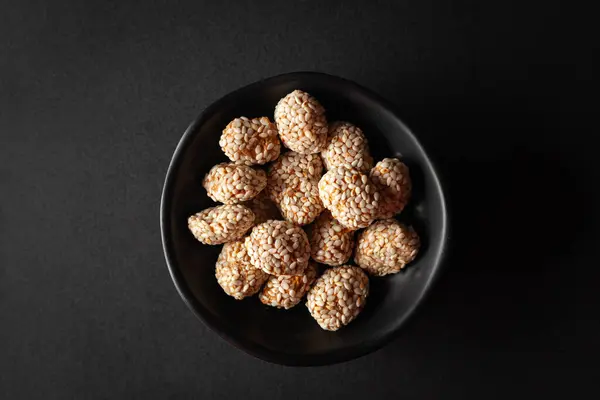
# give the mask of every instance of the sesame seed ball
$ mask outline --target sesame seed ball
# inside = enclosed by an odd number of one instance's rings
[[[355,260],[358,265],[369,273],[376,276],[381,276],[398,272],[407,264],[414,260],[418,252],[420,245],[420,239],[416,232],[411,228],[405,226],[394,219],[386,219],[388,220],[377,221],[358,235]]]
[[[275,203],[269,199],[267,195],[265,190],[263,190],[255,197],[251,200],[245,203],[243,203],[253,211],[255,215],[255,219],[254,224],[256,225],[260,224],[269,220],[281,220],[282,218],[281,214]]]
[[[246,242],[247,249],[252,263],[255,267],[261,268],[265,272],[274,275],[301,275],[307,266],[310,255],[310,249],[308,239],[305,232],[300,228],[287,221],[278,221],[270,220],[253,228],[250,235],[250,240]]]
[[[214,201],[226,204],[237,204],[251,199],[260,193],[266,186],[267,180],[265,171],[248,166],[239,164],[227,163],[221,163],[213,167],[206,175],[203,181],[203,186],[206,190],[209,197]]]
[[[412,185],[408,167],[398,159],[394,158],[386,158],[376,164],[369,174],[371,180],[381,195],[379,206],[378,218],[385,219],[390,218],[402,211],[408,202],[412,189]]]
[[[336,122],[330,126],[326,147],[321,154],[323,158],[325,166],[328,170],[336,167],[343,166],[356,169],[365,172],[372,168],[373,163],[373,159],[370,153],[367,140],[361,129],[347,122]]]
[[[358,267],[347,265],[327,269],[316,281],[308,293],[306,305],[312,316],[324,330],[335,331],[349,323],[357,317],[364,307],[369,290],[369,283],[367,275]]]
[[[308,154],[319,153],[325,146],[328,128],[324,107],[313,97],[307,93],[299,90],[295,90],[287,95],[279,101],[275,109],[275,119],[280,137],[285,147],[302,154]]]
[[[334,219],[329,211],[324,211],[316,220],[309,230],[308,236],[311,249],[311,257],[317,262],[333,266],[341,265],[347,262],[352,254],[354,242],[352,230],[343,226],[335,219]]]
[[[248,165],[257,164],[261,165],[274,160],[279,156],[281,146],[278,136],[276,125],[266,117],[250,119],[243,117],[235,119],[229,123],[223,131],[220,139],[219,144],[224,153],[231,161],[242,163]]]
[[[354,169],[348,169],[344,167],[337,167],[328,171],[321,179],[318,184],[320,197],[324,205],[341,224],[353,230],[366,227],[376,218],[379,205],[379,194],[366,175]]]
[[[294,276],[286,275],[274,276],[270,276],[259,295],[259,299],[263,304],[279,308],[289,309],[297,305],[308,291],[315,280],[317,276],[317,270],[316,263],[311,261],[302,275]]]
[[[240,205],[223,205],[206,209],[188,218],[188,227],[197,240],[205,244],[214,245],[236,240],[240,238],[252,227],[255,217],[253,212],[247,207]]]
[[[266,191],[269,197],[276,203],[280,203],[282,198],[283,191],[289,186],[294,186],[298,184],[301,179],[319,179],[323,171],[323,164],[321,158],[318,154],[310,154],[306,155],[290,151],[281,155],[269,168]]]
[[[324,207],[319,196],[318,182],[302,179],[294,186],[290,186],[286,188],[282,195],[282,199],[280,205],[280,210],[284,218],[288,221],[300,226],[311,223],[322,211]]]
[[[226,293],[238,300],[251,296],[258,292],[263,284],[270,276],[251,264],[243,239],[224,244],[216,264],[215,275],[219,284]]]

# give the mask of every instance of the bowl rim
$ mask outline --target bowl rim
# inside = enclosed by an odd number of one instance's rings
[[[347,79],[321,72],[299,71],[272,76],[241,87],[223,96],[204,109],[190,124],[184,132],[175,149],[167,170],[162,190],[160,208],[160,226],[163,251],[168,270],[175,287],[183,301],[198,319],[219,336],[235,347],[257,358],[272,363],[289,366],[318,366],[335,364],[361,357],[381,348],[396,337],[422,304],[440,275],[449,250],[449,214],[440,175],[429,155],[416,137],[399,116],[394,105],[371,90]],[[185,282],[182,274],[176,264],[171,235],[166,233],[171,221],[168,210],[170,210],[172,201],[171,191],[175,182],[174,172],[181,161],[181,154],[191,141],[196,131],[221,104],[236,96],[238,92],[260,86],[270,81],[298,80],[304,78],[334,80],[342,84],[350,86],[372,101],[380,105],[396,117],[406,132],[412,139],[424,156],[427,166],[431,172],[441,198],[442,240],[435,256],[434,269],[420,295],[413,303],[394,329],[376,340],[321,354],[306,356],[281,353],[266,348],[253,342],[248,343],[233,337],[224,329],[223,324],[204,307],[195,297]]]

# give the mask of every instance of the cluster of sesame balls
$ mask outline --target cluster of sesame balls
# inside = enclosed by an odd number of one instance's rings
[[[216,165],[205,176],[202,183],[210,198],[221,205],[206,209],[188,218],[188,227],[198,241],[211,245],[224,244],[216,264],[215,275],[225,293],[238,300],[257,294],[263,304],[287,310],[299,304],[306,295],[306,307],[322,329],[335,331],[353,321],[364,307],[369,291],[369,275],[380,276],[396,273],[416,258],[420,245],[419,235],[412,229],[393,218],[403,210],[410,198],[412,187],[408,167],[397,158],[386,158],[375,164],[366,137],[360,128],[348,122],[336,122],[328,124],[323,106],[310,94],[296,89],[281,99],[275,107],[274,123],[267,117],[253,118],[239,117],[230,122],[224,129],[219,142],[221,148],[230,161]],[[353,255],[356,266],[348,264]]]

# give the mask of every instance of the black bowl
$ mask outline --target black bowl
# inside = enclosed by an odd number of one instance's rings
[[[177,146],[166,176],[161,203],[161,226],[163,246],[168,267],[175,285],[184,301],[199,319],[235,346],[261,359],[287,365],[322,365],[344,361],[369,353],[388,342],[422,301],[437,275],[447,249],[448,222],[443,191],[437,174],[426,152],[388,103],[370,91],[350,81],[321,73],[289,73],[254,83],[229,94],[211,105],[189,126]],[[221,247],[201,245],[187,230],[187,216],[214,205],[201,186],[201,179],[212,166],[226,160],[218,145],[221,132],[228,122],[237,116],[272,116],[278,100],[296,88],[313,94],[326,108],[328,121],[347,120],[363,128],[376,161],[386,157],[400,156],[410,168],[414,188],[411,202],[398,219],[414,226],[423,241],[419,257],[400,273],[382,278],[370,278],[371,288],[366,307],[356,320],[335,333],[322,330],[312,318],[302,303],[287,312],[262,305],[255,296],[239,302],[227,296],[218,285],[214,275],[214,265]]]

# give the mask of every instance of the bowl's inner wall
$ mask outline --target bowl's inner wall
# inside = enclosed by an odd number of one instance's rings
[[[172,196],[168,211],[171,223],[165,227],[171,235],[169,244],[175,259],[174,267],[179,269],[187,286],[195,298],[190,301],[193,308],[205,308],[205,318],[219,330],[239,344],[290,355],[303,357],[341,351],[349,347],[373,343],[396,329],[420,298],[437,266],[444,242],[445,222],[443,200],[436,178],[426,155],[394,114],[353,86],[349,86],[342,81],[321,81],[317,78],[314,82],[296,81],[266,81],[244,88],[221,100],[206,113],[203,120],[195,126],[190,139],[180,152],[180,159],[173,164],[173,183],[167,196]],[[186,217],[215,204],[207,196],[201,185],[202,176],[214,165],[227,160],[219,148],[218,141],[222,130],[229,121],[238,116],[256,117],[267,116],[272,120],[275,105],[282,96],[297,88],[307,91],[320,100],[326,109],[328,121],[347,120],[362,128],[368,139],[376,162],[386,157],[400,156],[409,165],[414,188],[412,201],[398,219],[414,226],[423,242],[419,257],[404,272],[382,278],[370,278],[371,289],[366,308],[354,322],[337,332],[324,332],[310,316],[303,302],[288,312],[261,305],[256,296],[239,302],[226,295],[217,284],[214,274],[214,265],[221,247],[203,245],[196,241],[187,229]]]

